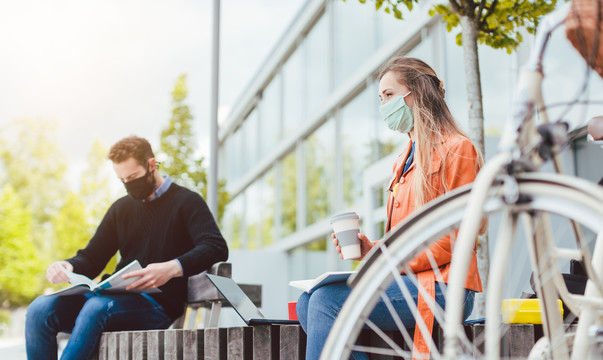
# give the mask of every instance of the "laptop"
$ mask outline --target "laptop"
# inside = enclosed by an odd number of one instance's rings
[[[256,325],[277,324],[299,324],[299,320],[273,319],[266,319],[260,311],[233,279],[210,274],[206,274],[209,279],[215,286],[222,295],[248,326]]]

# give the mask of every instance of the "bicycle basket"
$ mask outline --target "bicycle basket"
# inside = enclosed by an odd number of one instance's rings
[[[591,67],[603,78],[603,41],[602,37],[603,23],[603,0],[572,0],[571,9],[566,20],[566,35],[569,40]]]

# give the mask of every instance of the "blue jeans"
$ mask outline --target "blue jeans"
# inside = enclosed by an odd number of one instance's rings
[[[324,286],[309,294],[304,292],[298,300],[296,310],[301,325],[307,335],[306,360],[317,360],[320,354],[335,320],[351,290],[346,283],[342,282]],[[387,296],[394,306],[404,325],[408,328],[415,328],[415,319],[395,280],[386,291]],[[373,322],[383,330],[394,330],[398,329],[383,300],[380,298],[369,318]],[[465,295],[464,310],[464,320],[468,317],[473,309],[474,291],[468,290]],[[418,290],[409,278],[403,275],[403,279],[416,305]],[[436,302],[444,308],[445,300],[438,283],[436,284]],[[351,357],[357,360],[368,359],[367,354],[354,352]]]
[[[88,359],[92,358],[96,350],[102,331],[111,331],[159,329],[168,328],[172,321],[165,313],[163,309],[155,300],[139,294],[121,294],[109,295],[88,294],[84,295],[58,296],[40,296],[31,303],[27,310],[25,334],[27,356],[29,360],[42,359],[57,359],[57,345],[56,336],[58,332],[69,332],[71,336],[62,354],[61,359]]]

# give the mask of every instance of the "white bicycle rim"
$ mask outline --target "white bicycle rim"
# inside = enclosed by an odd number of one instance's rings
[[[350,280],[353,288],[336,321],[324,347],[321,359],[348,359],[362,328],[366,326],[366,320],[383,292],[392,282],[397,271],[445,234],[458,227],[465,213],[471,188],[466,186],[436,200],[392,230],[383,242],[381,247],[371,253],[357,276]],[[484,207],[485,214],[501,213],[505,211],[521,212],[536,210],[575,220],[596,233],[603,232],[603,191],[595,185],[577,178],[551,174],[525,174],[518,178],[520,193],[531,201],[518,205],[507,205],[502,199],[502,187],[498,185],[493,186]],[[447,332],[443,335],[447,344],[451,339],[455,346],[454,359],[463,354],[478,357],[484,352],[469,342],[458,329],[453,335]],[[453,286],[464,286],[464,282],[450,278],[448,286],[449,290]],[[443,358],[442,349],[437,350],[432,348],[431,357],[435,359]],[[409,357],[407,352],[398,352],[398,356]],[[491,288],[501,284],[489,284]],[[454,307],[459,313],[462,307]]]

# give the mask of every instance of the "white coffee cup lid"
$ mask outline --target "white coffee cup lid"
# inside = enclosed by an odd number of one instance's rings
[[[359,217],[357,213],[355,212],[345,212],[343,213],[337,214],[331,217],[330,222],[332,224],[335,222],[346,219],[359,219]]]

